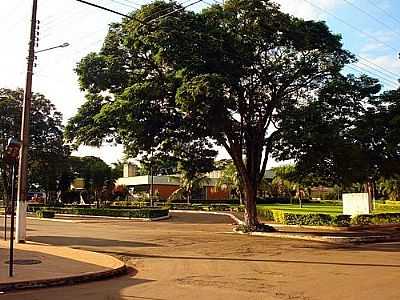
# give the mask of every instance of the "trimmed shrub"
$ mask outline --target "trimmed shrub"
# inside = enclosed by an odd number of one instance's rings
[[[236,231],[240,231],[244,233],[255,232],[275,232],[276,230],[275,228],[266,224],[259,224],[253,229],[250,227],[244,224],[239,224],[235,229]]]
[[[273,211],[267,208],[261,207],[259,208],[257,208],[257,212],[258,216],[263,217],[265,220],[270,221],[274,221],[274,218]],[[244,212],[244,207],[243,210]]]
[[[272,212],[273,220],[277,223],[286,224],[285,221],[285,215],[284,211],[278,210],[272,210]]]
[[[331,225],[341,227],[345,227],[350,226],[351,222],[351,215],[334,215],[336,216],[332,216]]]
[[[327,226],[331,225],[332,218],[330,215],[326,214],[299,214],[289,213],[285,213],[283,214],[284,218],[284,224],[291,225],[299,225],[320,226]]]
[[[55,213],[54,211],[46,210],[37,210],[35,213],[38,218],[53,218],[55,217]]]
[[[265,215],[271,220],[281,224],[290,225],[295,225],[318,226],[336,226],[340,227],[349,226],[351,221],[351,216],[347,215],[340,215],[332,216],[328,214],[308,213],[304,214],[288,212],[281,210],[264,210]]]
[[[370,214],[358,215],[352,218],[351,224],[354,225],[369,225],[390,224],[400,224],[400,213],[383,213],[379,214]]]
[[[400,206],[400,201],[385,200],[384,203],[387,205],[396,206]]]
[[[96,216],[123,217],[132,218],[156,218],[161,217],[168,216],[169,212],[169,208],[156,208],[158,209],[153,208],[133,209],[114,209],[102,208],[96,209],[98,208],[51,208],[52,211],[61,214],[83,215]]]

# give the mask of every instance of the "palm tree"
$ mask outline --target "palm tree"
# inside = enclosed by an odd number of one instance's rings
[[[242,206],[242,186],[241,186],[238,174],[236,167],[233,162],[230,162],[230,163],[226,165],[222,171],[221,177],[217,179],[216,187],[220,189],[224,189],[224,188],[228,189],[229,195],[234,191],[237,196],[238,194],[240,203]]]
[[[168,203],[178,199],[186,198],[188,206],[192,203],[193,192],[202,189],[206,183],[208,183],[210,179],[206,175],[198,173],[193,173],[181,170],[181,174],[179,178],[180,182],[180,188],[173,192],[168,199]]]
[[[381,178],[378,182],[378,188],[380,192],[388,196],[390,201],[391,200],[396,201],[396,200],[400,200],[400,175],[396,175],[390,178]]]

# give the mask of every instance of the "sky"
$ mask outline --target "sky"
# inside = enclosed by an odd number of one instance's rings
[[[90,52],[99,50],[110,23],[121,21],[120,16],[88,6],[74,0],[38,0],[39,40],[38,50],[56,46],[68,41],[70,46],[37,54],[37,66],[34,71],[33,91],[42,93],[53,102],[64,117],[64,123],[75,114],[84,101],[84,94],[80,90],[74,68],[81,58]],[[358,74],[362,72],[381,80],[387,90],[399,87],[397,80],[400,76],[400,61],[398,55],[400,51],[400,1],[396,0],[276,0],[283,11],[305,19],[322,20],[326,21],[332,32],[339,34],[343,37],[344,47],[356,55],[360,61],[346,68],[346,71]],[[2,41],[0,49],[0,88],[24,87],[25,79],[32,0],[0,0],[0,34]],[[100,148],[82,147],[74,154],[81,156],[88,155],[99,156],[108,163],[116,162],[122,158],[122,146],[107,145]],[[124,13],[128,13],[151,0],[86,0]],[[190,7],[190,9],[199,10],[218,0],[206,0]],[[178,0],[187,4],[195,2],[195,0]],[[221,151],[219,158],[228,157],[225,152]],[[271,161],[269,168],[278,165],[276,161]]]

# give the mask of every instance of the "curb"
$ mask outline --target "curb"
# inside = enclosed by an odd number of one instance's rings
[[[245,233],[239,233],[240,234],[246,234],[254,236],[260,236],[280,238],[293,239],[312,241],[329,243],[336,244],[344,244],[367,243],[372,243],[387,242],[400,241],[400,236],[395,236],[391,235],[385,236],[376,236],[354,237],[345,237],[335,236],[337,237],[329,236],[320,236],[288,234],[272,233],[257,232]]]
[[[26,281],[22,281],[10,283],[0,283],[0,292],[6,292],[20,290],[42,288],[46,288],[58,286],[72,285],[77,284],[107,279],[127,274],[128,270],[125,264],[120,267],[115,269],[97,272],[88,273],[79,275],[56,278],[36,280]]]

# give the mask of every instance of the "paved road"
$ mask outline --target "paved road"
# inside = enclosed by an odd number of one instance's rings
[[[36,242],[67,246],[111,254],[126,261],[133,269],[130,275],[114,279],[74,286],[19,292],[0,296],[0,300],[89,299],[97,300],[138,299],[164,300],[171,299],[261,299],[301,299],[305,300],[338,299],[373,299],[396,300],[400,299],[399,277],[400,273],[400,243],[343,247],[326,244],[231,234],[231,220],[226,217],[204,215],[174,214],[171,220],[151,223],[143,222],[104,220],[84,220],[79,223],[67,223],[33,220],[29,221],[29,239]]]

